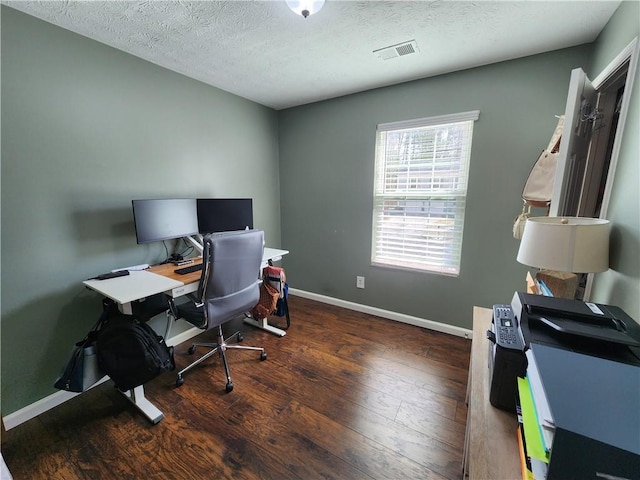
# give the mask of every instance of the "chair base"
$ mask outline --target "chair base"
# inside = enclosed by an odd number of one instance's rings
[[[226,386],[226,393],[231,392],[234,386],[231,380],[228,362],[226,356],[226,349],[232,349],[260,351],[260,361],[266,360],[267,356],[264,348],[260,347],[233,345],[227,343],[236,336],[237,342],[243,342],[243,337],[240,331],[237,332],[225,339],[224,339],[221,324],[218,328],[218,342],[214,343],[193,343],[187,353],[194,354],[197,347],[201,347],[210,348],[210,351],[178,372],[176,382],[176,387],[180,387],[184,382],[184,374],[213,355],[217,352],[222,360],[227,381]]]

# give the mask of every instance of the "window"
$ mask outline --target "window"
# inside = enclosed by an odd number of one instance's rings
[[[373,224],[372,241],[372,264],[389,266],[454,275],[459,275],[470,154],[474,121],[479,118],[479,111],[377,125],[376,137]]]

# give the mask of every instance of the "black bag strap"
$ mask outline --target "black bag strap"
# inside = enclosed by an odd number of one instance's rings
[[[285,316],[286,320],[286,326],[285,330],[289,328],[291,323],[290,318],[289,309],[288,305],[287,298],[288,295],[285,294],[282,299],[281,299],[284,305]]]
[[[94,325],[88,332],[82,340],[78,341],[75,345],[79,347],[87,345],[91,343],[96,340],[99,332],[102,327],[106,322],[111,315],[113,311],[113,309],[117,307],[116,303],[112,300],[105,297],[103,300],[103,310],[100,315],[98,319]]]

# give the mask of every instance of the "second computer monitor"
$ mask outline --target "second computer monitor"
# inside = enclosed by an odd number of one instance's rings
[[[252,198],[237,198],[233,199],[221,198],[199,198],[197,202],[198,230],[201,234],[248,229],[253,229],[253,221]]]

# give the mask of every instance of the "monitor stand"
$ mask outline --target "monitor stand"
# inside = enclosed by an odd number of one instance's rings
[[[203,244],[191,236],[186,236],[182,238],[188,243],[195,247],[201,255],[203,254],[203,250],[204,250]]]

